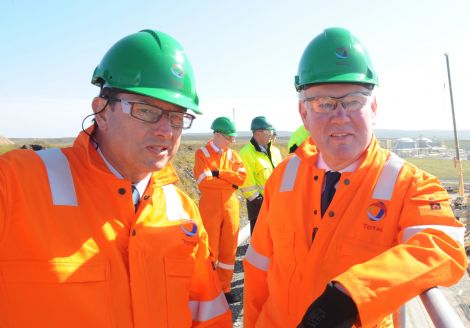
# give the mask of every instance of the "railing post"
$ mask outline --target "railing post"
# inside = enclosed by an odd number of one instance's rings
[[[437,286],[426,291],[420,295],[421,302],[422,302],[432,321],[435,326],[441,328],[465,328],[461,320],[450,304]]]

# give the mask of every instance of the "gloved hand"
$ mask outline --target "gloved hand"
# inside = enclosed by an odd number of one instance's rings
[[[331,283],[327,285],[325,290],[309,307],[297,328],[350,328],[355,322],[357,318],[358,312],[356,305],[350,297],[335,287]]]
[[[217,170],[212,170],[211,172],[213,177],[214,177],[218,178],[219,176],[219,171]]]
[[[262,195],[258,195],[256,198],[250,201],[251,204],[256,205],[259,207],[261,206],[264,198]]]

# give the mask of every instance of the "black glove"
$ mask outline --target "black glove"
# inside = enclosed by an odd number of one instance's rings
[[[251,204],[256,205],[259,207],[261,207],[264,197],[262,195],[258,195],[256,198],[250,201]]]
[[[357,318],[358,312],[356,305],[350,297],[335,287],[331,283],[327,285],[325,290],[309,307],[297,328],[350,328],[355,322]]]
[[[211,171],[213,177],[214,177],[218,178],[219,176],[219,171],[218,170],[215,170]]]

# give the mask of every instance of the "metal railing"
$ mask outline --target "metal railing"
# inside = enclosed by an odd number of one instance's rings
[[[460,318],[437,286],[424,292],[415,299],[416,301],[420,300],[424,308],[425,314],[421,314],[422,319],[427,314],[433,325],[438,328],[465,328],[465,327]],[[398,314],[398,326],[401,328],[424,328],[424,322],[414,325],[406,319],[408,310],[405,304],[400,310]],[[249,224],[240,230],[238,238],[238,245],[242,244],[250,235]],[[419,308],[414,308],[414,310],[421,309]]]
[[[454,310],[450,304],[442,293],[437,287],[434,287],[421,294],[419,297],[431,319],[435,327],[450,328],[464,328],[464,326],[458,315]]]

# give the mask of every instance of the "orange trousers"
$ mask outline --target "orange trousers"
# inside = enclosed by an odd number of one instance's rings
[[[214,257],[217,261],[217,271],[222,289],[226,293],[231,291],[231,281],[233,277],[234,268],[238,239],[240,221],[239,214],[239,201],[236,195],[236,190],[206,190],[201,191],[201,197],[199,203],[199,208],[204,226],[208,234],[209,243],[209,247]]]

